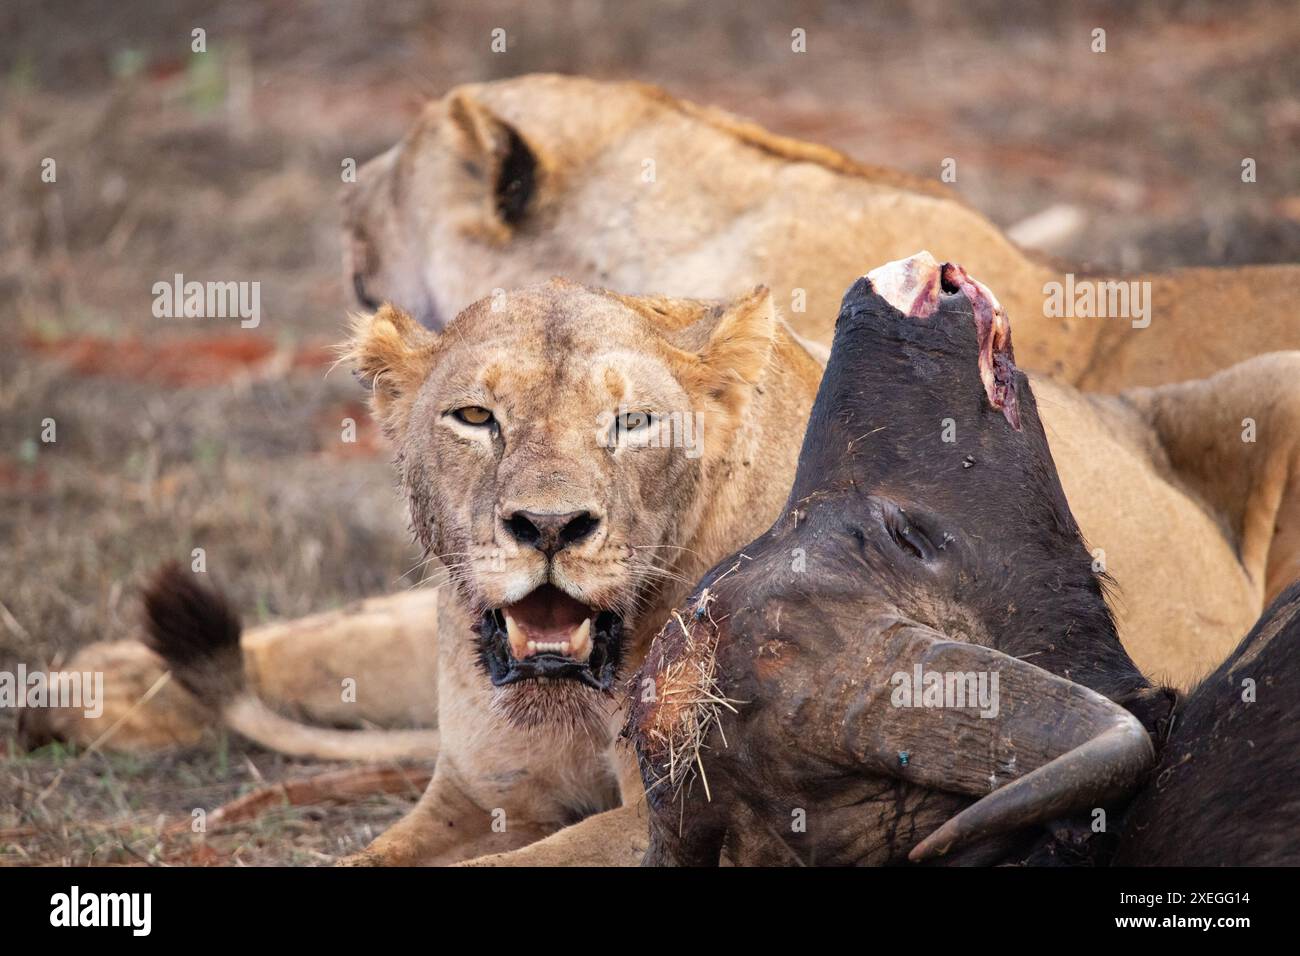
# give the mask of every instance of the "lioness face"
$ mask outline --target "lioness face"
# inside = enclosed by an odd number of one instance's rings
[[[343,240],[345,280],[360,305],[372,311],[387,302],[409,313],[425,326],[439,331],[463,308],[490,289],[541,282],[556,272],[557,257],[551,254],[552,268],[517,268],[522,262],[513,240],[527,213],[534,219],[541,184],[537,156],[516,131],[485,111],[473,97],[454,94],[429,105],[403,140],[362,167],[354,184],[343,191]]]
[[[744,286],[741,276],[766,274],[751,267],[749,250],[711,248],[707,256],[700,254],[701,236],[750,208],[759,171],[748,171],[741,191],[716,159],[725,135],[688,120],[664,97],[635,84],[597,82],[575,77],[533,76],[511,81],[461,87],[427,106],[400,143],[360,168],[356,183],[345,187],[343,236],[346,282],[367,310],[389,301],[435,331],[491,289],[532,285],[558,274],[624,291],[666,288],[685,295],[724,295]],[[648,164],[655,156],[673,175],[655,173]]]
[[[364,322],[354,347],[363,379],[372,384],[375,410],[395,443],[400,480],[409,498],[413,530],[428,556],[439,559],[475,624],[478,658],[509,715],[527,723],[591,706],[613,687],[627,641],[642,623],[638,615],[674,577],[674,562],[699,520],[697,503],[702,477],[728,443],[771,342],[775,318],[765,289],[727,309],[708,303],[626,298],[557,281],[477,302],[437,336],[390,307]]]

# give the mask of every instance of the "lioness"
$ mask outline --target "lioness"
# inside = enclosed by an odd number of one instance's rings
[[[638,660],[668,609],[716,557],[770,520],[784,498],[822,366],[794,340],[762,289],[725,306],[710,302],[622,296],[558,281],[476,303],[438,336],[390,307],[363,321],[352,350],[361,379],[371,387],[373,411],[395,446],[398,477],[409,498],[413,531],[428,555],[446,563],[450,588],[437,614],[439,728],[443,741],[433,780],[415,811],[373,844],[363,860],[388,863],[445,863],[524,846],[591,814],[634,802],[641,789],[635,766],[613,750],[621,666]],[[230,650],[228,617],[214,601],[200,614],[201,595],[173,574],[149,594],[152,638],[188,687],[221,695],[224,681],[220,655]],[[217,652],[215,674],[193,652],[198,636],[210,633]],[[629,831],[607,849],[625,863]]]
[[[833,150],[781,137],[721,112],[687,103],[645,84],[535,75],[456,88],[428,105],[402,142],[361,168],[357,184],[345,187],[347,275],[362,303],[394,302],[436,329],[492,289],[523,286],[557,275],[625,292],[721,298],[766,283],[796,332],[826,345],[842,293],[868,264],[896,260],[923,248],[966,266],[997,292],[1016,322],[1020,365],[1097,392],[1199,378],[1263,352],[1300,347],[1300,321],[1275,293],[1300,285],[1300,266],[1199,269],[1105,279],[1047,263],[1018,249],[994,225],[937,182],[855,162]]]
[[[380,420],[392,439],[416,534],[427,551],[447,562],[451,588],[438,603],[437,690],[442,747],[434,782],[412,815],[378,840],[363,859],[372,862],[448,862],[524,846],[589,813],[624,804],[519,852],[512,860],[629,862],[639,851],[646,827],[634,818],[640,788],[634,765],[609,743],[619,717],[609,696],[617,664],[633,668],[665,615],[707,567],[769,525],[785,498],[822,367],[778,320],[769,294],[757,292],[724,308],[705,302],[620,296],[558,281],[477,303],[438,335],[389,307],[362,324],[352,349]],[[1065,489],[1087,539],[1118,584],[1120,636],[1139,665],[1160,675],[1175,661],[1184,680],[1214,664],[1259,611],[1270,542],[1258,537],[1296,471],[1296,456],[1241,462],[1237,432],[1219,442],[1199,431],[1189,441],[1256,478],[1245,497],[1263,503],[1248,515],[1246,535],[1224,532],[1229,512],[1171,476],[1168,460],[1183,438],[1149,419],[1199,417],[1210,403],[1234,416],[1244,404],[1268,411],[1259,428],[1291,428],[1298,405],[1279,401],[1278,373],[1300,366],[1300,355],[1256,359],[1192,390],[1180,385],[1119,399],[1089,397],[1043,380],[1037,398]],[[702,415],[702,441],[647,441],[638,434],[682,411]],[[155,634],[164,653],[184,636]],[[191,665],[184,655],[168,654],[183,676]],[[945,424],[934,422],[934,441],[942,444]],[[934,268],[934,258],[922,255],[917,268]],[[247,707],[247,694],[222,705]]]

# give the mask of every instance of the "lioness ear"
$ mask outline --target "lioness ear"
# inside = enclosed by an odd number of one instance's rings
[[[713,328],[690,374],[695,386],[734,411],[739,409],[748,398],[750,386],[757,382],[769,360],[777,324],[774,304],[769,290],[764,285],[759,287],[725,307]]]
[[[512,228],[524,219],[536,189],[539,169],[537,154],[516,129],[478,101],[470,90],[455,90],[447,97],[447,115],[454,146],[468,170],[491,187],[485,197],[487,216],[500,225]]]
[[[372,412],[391,438],[404,426],[417,391],[432,369],[438,336],[422,326],[404,312],[390,305],[385,305],[372,315],[355,317],[351,337],[343,357],[355,361],[357,379],[370,390]]]

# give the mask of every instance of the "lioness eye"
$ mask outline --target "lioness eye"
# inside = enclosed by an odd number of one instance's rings
[[[472,426],[488,426],[495,420],[491,410],[478,406],[467,406],[453,410],[453,414],[459,421]]]
[[[652,421],[652,415],[647,412],[631,412],[620,415],[617,421],[617,426],[620,431],[627,432],[636,431],[648,427]]]

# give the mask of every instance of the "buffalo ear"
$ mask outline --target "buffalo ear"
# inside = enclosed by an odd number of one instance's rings
[[[406,313],[390,305],[385,305],[373,314],[354,317],[350,341],[343,348],[343,358],[355,362],[357,379],[371,392],[370,402],[373,413],[389,437],[394,437],[405,425],[418,390],[433,368],[438,336],[421,325]]]
[[[452,91],[447,98],[447,120],[451,131],[452,145],[466,170],[488,185],[486,217],[501,228],[512,228],[523,220],[535,195],[540,171],[537,153],[514,126],[502,119],[477,99],[470,88]]]

